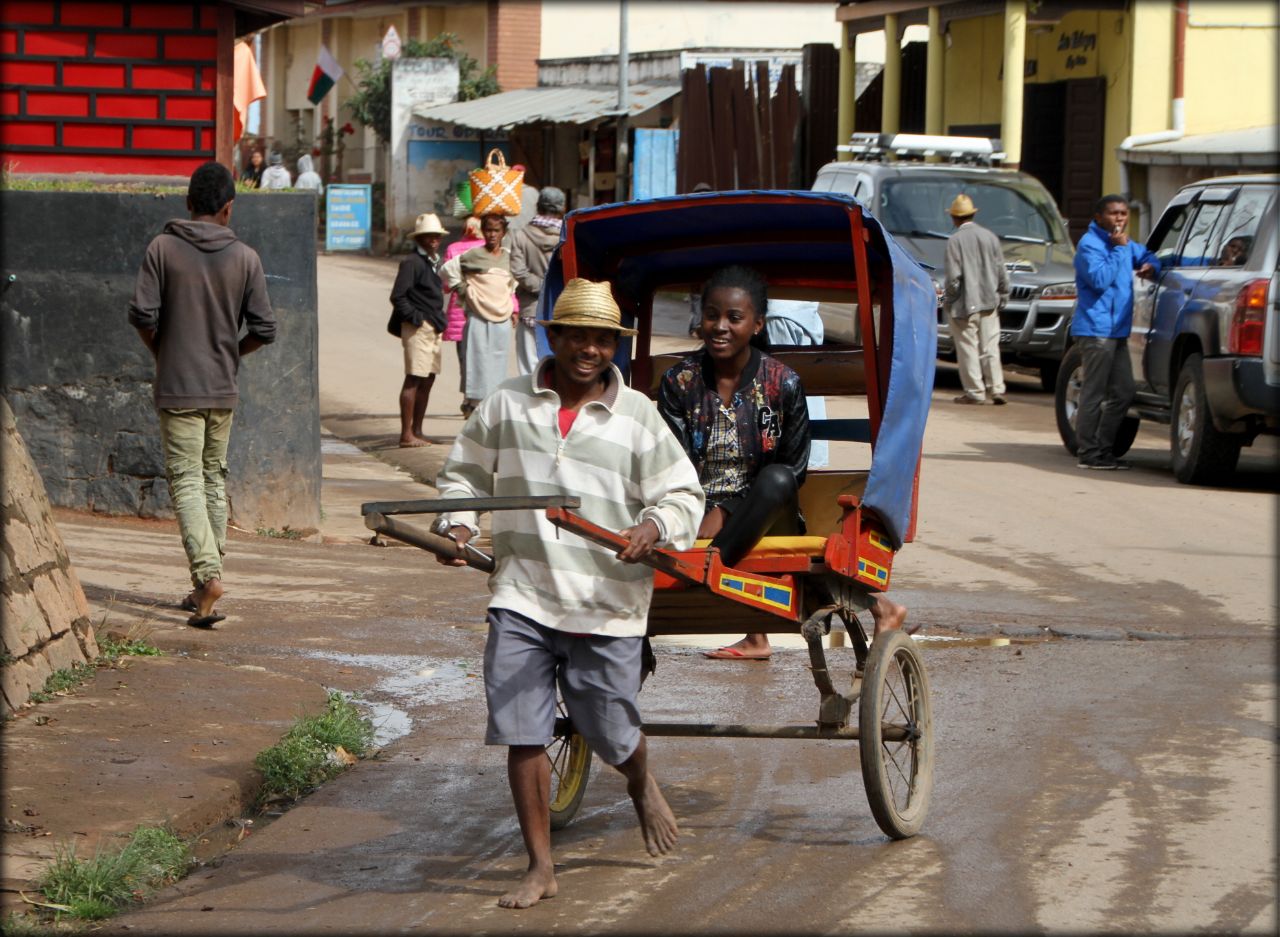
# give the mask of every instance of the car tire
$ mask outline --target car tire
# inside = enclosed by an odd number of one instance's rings
[[[1204,385],[1202,355],[1193,353],[1182,363],[1171,402],[1170,438],[1173,472],[1178,481],[1188,484],[1215,484],[1226,480],[1235,472],[1244,439],[1237,435],[1220,432],[1214,425],[1208,408]]]
[[[1068,348],[1061,361],[1056,379],[1054,409],[1058,431],[1065,448],[1073,456],[1079,452],[1075,431],[1076,413],[1078,403],[1082,373],[1082,357],[1078,345],[1073,345]],[[1129,451],[1136,437],[1140,422],[1136,417],[1126,416],[1119,425],[1112,447],[1112,456],[1119,458]]]

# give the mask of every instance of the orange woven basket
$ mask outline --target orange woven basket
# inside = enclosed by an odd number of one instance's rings
[[[521,210],[521,192],[523,185],[523,170],[509,168],[500,150],[494,147],[488,154],[486,165],[470,172],[468,176],[472,199],[472,212],[476,217],[488,214],[518,215]]]

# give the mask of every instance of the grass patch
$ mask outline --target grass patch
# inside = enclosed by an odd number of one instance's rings
[[[94,664],[77,662],[70,668],[65,668],[54,671],[47,679],[41,690],[31,693],[29,699],[33,702],[40,703],[47,702],[57,695],[64,695],[78,687],[92,676],[96,670]]]
[[[63,914],[89,921],[106,919],[130,904],[144,899],[156,889],[184,877],[192,860],[187,845],[166,829],[155,827],[137,827],[123,848],[117,851],[100,851],[91,859],[82,860],[76,857],[73,848],[59,848],[37,884],[58,921]]]
[[[163,656],[163,652],[158,648],[139,638],[127,636],[108,635],[98,642],[99,652],[99,661],[109,665],[114,664],[124,657],[133,656],[141,656],[154,657]]]
[[[56,670],[49,676],[41,689],[28,696],[31,703],[44,703],[60,695],[67,695],[89,680],[98,668],[114,667],[126,656],[162,656],[163,652],[143,639],[130,634],[124,636],[108,635],[99,642],[99,655],[92,662],[76,662],[72,667]]]
[[[263,784],[256,799],[259,806],[276,799],[295,799],[344,770],[348,762],[342,758],[342,751],[353,757],[363,757],[373,744],[374,729],[370,720],[363,716],[349,699],[339,692],[331,691],[323,714],[299,718],[281,740],[255,757],[255,765],[263,775]]]
[[[270,528],[256,528],[257,535],[271,538],[291,540],[301,540],[304,536],[304,532],[286,526],[282,529]]]

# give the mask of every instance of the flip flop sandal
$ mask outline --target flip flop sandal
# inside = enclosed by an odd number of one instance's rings
[[[198,611],[198,604],[191,598],[190,593],[181,599],[177,606],[181,610],[194,613],[194,612]]]
[[[748,655],[739,650],[729,646],[725,646],[714,651],[703,652],[705,657],[710,659],[737,660],[765,661],[769,660],[771,655],[759,656]]]
[[[215,613],[205,616],[193,616],[186,621],[189,626],[201,628],[211,628],[213,625],[226,619],[226,615]]]

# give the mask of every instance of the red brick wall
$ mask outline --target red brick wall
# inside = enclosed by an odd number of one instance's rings
[[[19,173],[62,172],[187,175],[203,162],[214,158],[217,42],[217,5],[114,2],[4,2],[0,2],[0,160]]]
[[[537,86],[537,61],[540,51],[541,17],[541,0],[488,0],[487,35],[487,59],[490,64],[496,64],[497,78],[502,90],[507,91]]]

